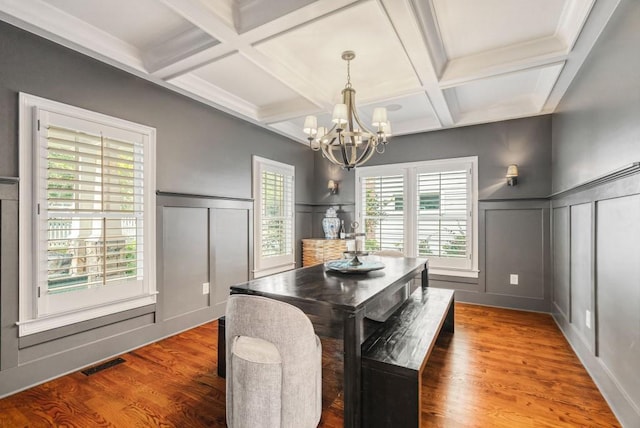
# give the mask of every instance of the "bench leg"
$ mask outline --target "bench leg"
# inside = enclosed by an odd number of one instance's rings
[[[444,325],[443,326],[443,330],[449,332],[454,333],[455,315],[454,316],[455,301],[453,298],[448,309]]]
[[[219,377],[224,378],[226,377],[226,336],[225,317],[221,317],[218,321],[218,344],[217,355],[218,359],[217,366],[217,372]]]
[[[423,289],[428,287],[429,286],[428,269],[429,268],[425,267],[421,274],[421,280],[422,284],[421,284]]]

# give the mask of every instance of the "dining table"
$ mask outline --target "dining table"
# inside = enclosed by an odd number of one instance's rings
[[[289,303],[301,309],[310,318],[317,335],[342,340],[343,346],[343,377],[342,382],[344,402],[344,427],[362,427],[362,382],[361,345],[384,321],[384,317],[389,315],[402,303],[401,299],[412,291],[406,291],[412,286],[428,287],[428,262],[424,258],[390,257],[376,256],[376,261],[385,267],[370,272],[348,273],[330,270],[325,264],[291,270],[230,286],[230,293],[262,296]],[[219,336],[219,349],[225,350],[224,323]],[[225,362],[219,362],[219,371],[224,372]],[[219,358],[224,358],[224,352],[219,353]]]

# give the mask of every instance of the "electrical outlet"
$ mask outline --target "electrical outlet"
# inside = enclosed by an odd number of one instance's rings
[[[586,310],[586,314],[585,323],[587,328],[591,329],[591,312],[590,310]]]
[[[518,274],[510,274],[510,285],[518,285],[519,278]]]
[[[210,293],[210,284],[207,282],[202,284],[202,294],[205,295]]]

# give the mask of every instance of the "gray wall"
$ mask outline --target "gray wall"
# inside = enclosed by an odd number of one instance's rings
[[[205,198],[158,196],[157,220],[158,304],[18,339],[15,323],[18,319],[17,230],[18,184],[0,184],[0,397],[32,385],[216,318],[222,314],[229,284],[245,280],[251,275],[252,245],[251,158],[253,154],[296,165],[296,201],[307,204],[314,202],[313,175],[314,157],[305,146],[265,130],[6,24],[0,22],[0,176],[18,176],[18,92],[24,92],[151,126],[157,128],[157,189],[162,192],[182,193],[210,196]],[[202,295],[202,282],[211,282],[211,295]],[[301,224],[300,232],[309,235]]]
[[[553,198],[553,313],[558,323],[624,426],[640,427],[640,265],[638,257],[640,253],[640,175],[635,174],[590,188],[566,192]],[[553,174],[553,189],[560,192],[640,159],[640,53],[640,1],[622,0],[565,96],[552,120]],[[590,327],[587,326],[587,310],[591,312]]]
[[[532,310],[548,311],[550,307],[549,216],[547,196],[551,193],[551,116],[547,115],[412,135],[394,137],[382,155],[376,154],[366,165],[375,165],[470,156],[478,156],[479,219],[479,278],[471,279],[431,275],[432,286],[458,289],[456,300]],[[355,172],[342,170],[316,154],[315,165],[317,204],[314,208],[313,222],[319,225],[325,209],[330,205],[338,206],[340,215],[348,221],[353,217],[355,205]],[[508,164],[518,163],[520,173],[519,184],[514,187],[507,187],[505,176]],[[340,181],[339,195],[330,195],[326,187],[328,179]],[[510,273],[519,274],[519,286],[508,285]],[[322,237],[322,230],[314,227],[314,236]]]
[[[553,117],[553,192],[561,191],[640,159],[640,71],[640,55],[638,49],[640,38],[640,3],[633,0],[622,0],[566,94]]]

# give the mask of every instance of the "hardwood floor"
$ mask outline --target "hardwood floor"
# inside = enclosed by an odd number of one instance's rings
[[[613,427],[620,426],[604,399],[558,328],[550,315],[462,304],[456,304],[456,331],[435,348],[423,373],[422,419],[424,426],[473,427]]]
[[[422,419],[424,427],[573,427],[577,426],[614,427],[619,425],[599,392],[549,315],[483,307],[457,303],[456,308],[456,333],[442,337],[431,355],[423,376],[422,395]],[[100,427],[104,426],[121,427],[225,427],[225,383],[216,374],[216,323],[210,323],[181,334],[123,355],[126,362],[89,376],[77,372],[0,400],[0,427]],[[341,368],[339,343],[323,339],[323,412],[321,428],[342,427],[342,404],[338,379]]]

